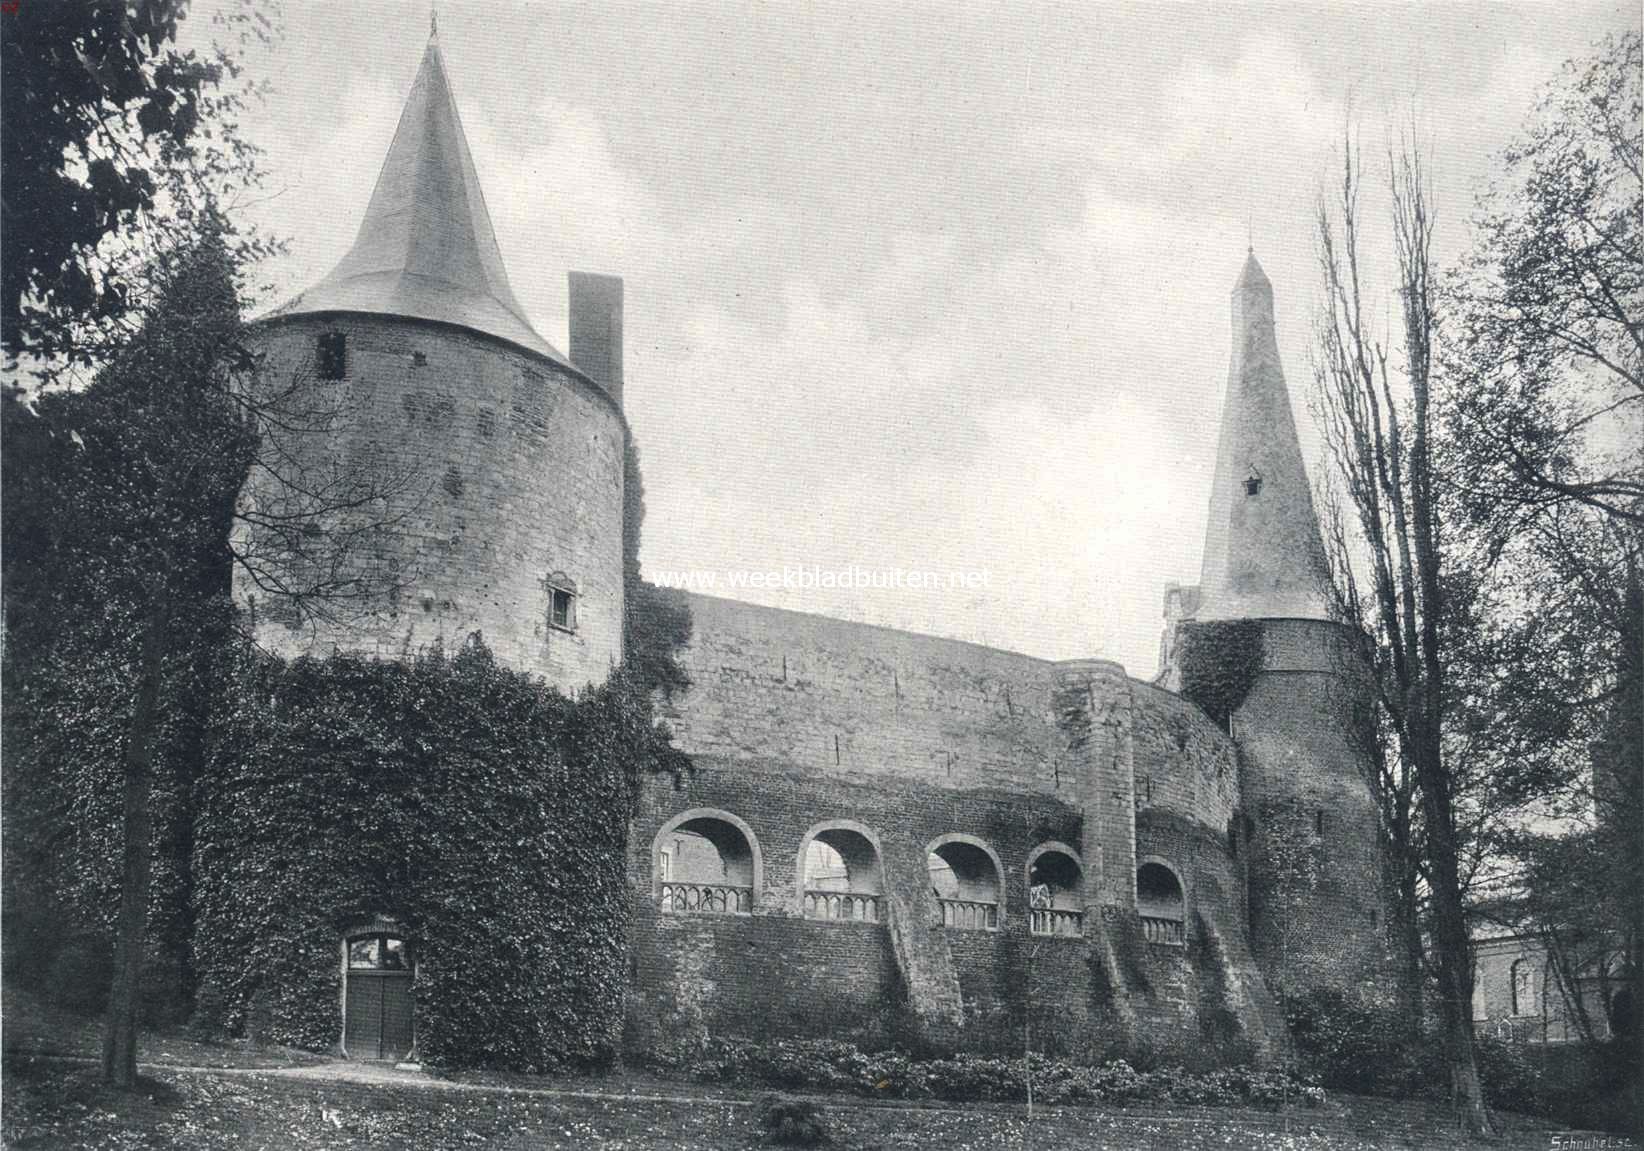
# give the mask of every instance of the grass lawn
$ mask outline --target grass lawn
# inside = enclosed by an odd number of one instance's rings
[[[0,998],[4,1050],[8,1057],[18,1055],[50,1055],[101,1058],[104,1018],[81,1015],[46,1004],[9,986]],[[139,1046],[140,1061],[193,1067],[272,1068],[312,1065],[328,1062],[323,1056],[284,1047],[254,1047],[242,1042],[201,1042],[179,1027],[144,1031]]]
[[[7,994],[0,1143],[14,1149],[180,1149],[240,1148],[505,1149],[523,1151],[552,1148],[747,1149],[760,1145],[758,1091],[696,1085],[628,1075],[560,1079],[523,1076],[414,1077],[367,1069],[291,1052],[195,1042],[179,1034],[145,1034],[141,1056],[147,1065],[141,1091],[122,1095],[101,1086],[96,1065],[81,1061],[97,1053],[97,1023],[75,1017],[53,1017]],[[835,1147],[849,1149],[1031,1148],[1046,1151],[1173,1148],[1292,1148],[1296,1149],[1453,1148],[1470,1145],[1450,1127],[1442,1107],[1338,1096],[1320,1110],[1293,1112],[1289,1118],[1260,1111],[1199,1109],[1154,1112],[1086,1107],[1042,1109],[1030,1124],[1020,1105],[904,1106],[840,1096],[817,1098]],[[1548,1148],[1553,1126],[1513,1116],[1499,1116],[1506,1137],[1481,1147]]]
[[[136,1095],[119,1095],[100,1087],[93,1067],[13,1056],[5,1066],[3,1137],[7,1149],[240,1148],[507,1149],[519,1151],[554,1148],[671,1149],[746,1149],[759,1145],[758,1107],[725,1098],[661,1101],[648,1097],[597,1098],[531,1095],[501,1089],[340,1083],[264,1073],[154,1069]],[[1033,1148],[1045,1151],[1162,1148],[1284,1148],[1288,1149],[1449,1148],[1465,1145],[1453,1132],[1412,1125],[1401,1111],[1387,1128],[1330,1115],[1310,1123],[1306,1115],[1293,1116],[1288,1134],[1281,1116],[1241,1112],[1175,1118],[1084,1108],[1057,1109],[1028,1122],[1020,1110],[892,1107],[837,1097],[821,1102],[836,1147],[861,1149]],[[1497,1146],[1547,1148],[1547,1132],[1521,1128]]]

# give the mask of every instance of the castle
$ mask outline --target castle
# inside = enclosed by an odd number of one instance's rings
[[[1232,292],[1232,354],[1200,585],[1167,589],[1163,671],[1149,683],[1102,659],[1053,662],[981,646],[703,596],[688,597],[695,630],[682,658],[693,682],[665,711],[695,770],[683,779],[647,778],[630,830],[629,1036],[641,1046],[707,1035],[832,1036],[895,1041],[912,1031],[962,1047],[1019,1051],[1025,1020],[1037,1049],[1078,1054],[1123,1041],[1178,1053],[1218,1042],[1269,1057],[1284,1043],[1280,996],[1321,988],[1380,996],[1392,993],[1377,815],[1364,733],[1369,703],[1349,632],[1331,620],[1322,591],[1326,562],[1274,337],[1273,289],[1252,252]],[[621,280],[571,272],[568,356],[537,335],[511,290],[435,37],[431,39],[353,247],[321,282],[254,325],[266,369],[348,397],[359,418],[300,447],[317,467],[339,454],[391,473],[429,476],[428,497],[394,511],[393,545],[362,559],[410,588],[346,628],[308,628],[259,606],[254,625],[262,645],[286,655],[347,649],[391,658],[480,631],[499,661],[569,691],[604,680],[622,658],[624,458]],[[415,940],[399,938],[387,907],[381,920],[340,941],[338,1040],[351,1055],[399,1057],[414,1046],[415,1022],[399,982],[414,979]]]

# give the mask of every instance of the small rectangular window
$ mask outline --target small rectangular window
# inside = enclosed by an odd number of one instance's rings
[[[404,941],[398,938],[390,937],[384,937],[382,941],[382,967],[386,970],[409,970],[409,966]]]
[[[347,365],[346,334],[339,332],[330,332],[319,335],[317,343],[317,363],[319,378],[326,380],[340,380],[346,377]]]
[[[551,593],[551,621],[554,626],[568,630],[574,629],[573,601],[574,597],[572,592],[561,588],[552,588]]]

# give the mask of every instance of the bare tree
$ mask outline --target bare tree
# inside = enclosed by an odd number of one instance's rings
[[[1441,483],[1432,448],[1432,381],[1437,323],[1434,301],[1431,198],[1420,144],[1411,131],[1390,145],[1387,163],[1401,327],[1398,370],[1389,364],[1391,349],[1370,330],[1362,287],[1360,193],[1363,182],[1361,152],[1349,132],[1344,139],[1341,187],[1334,204],[1322,196],[1317,209],[1318,257],[1324,290],[1315,367],[1315,398],[1324,416],[1325,442],[1357,529],[1352,542],[1369,570],[1369,587],[1351,584],[1341,592],[1351,622],[1362,623],[1380,704],[1400,763],[1390,771],[1395,782],[1407,765],[1419,803],[1419,854],[1429,896],[1429,916],[1444,1036],[1458,1118],[1473,1132],[1490,1130],[1476,1058],[1472,1021],[1470,945],[1462,898],[1459,837],[1456,816],[1457,774],[1444,753],[1446,690],[1445,597],[1440,507]]]

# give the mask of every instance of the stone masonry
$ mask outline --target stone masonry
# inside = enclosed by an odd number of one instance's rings
[[[1144,684],[1099,658],[1054,662],[981,646],[702,596],[688,598],[695,630],[681,655],[692,684],[663,710],[693,768],[679,779],[645,778],[629,828],[626,863],[632,892],[626,1044],[635,1051],[688,1053],[713,1037],[831,1036],[865,1043],[1017,1053],[1030,1032],[1036,1049],[1083,1059],[1150,1051],[1181,1058],[1273,1057],[1285,1043],[1273,992],[1334,987],[1373,997],[1390,992],[1376,811],[1362,736],[1367,706],[1351,633],[1329,619],[1320,538],[1273,332],[1273,288],[1251,253],[1233,291],[1232,356],[1200,586],[1170,588],[1160,681]],[[621,279],[573,272],[569,359],[537,334],[510,287],[436,37],[431,38],[354,245],[326,278],[253,325],[263,388],[291,388],[333,418],[278,435],[310,491],[363,475],[381,485],[380,498],[336,510],[315,533],[357,533],[372,542],[335,575],[374,590],[345,618],[317,622],[288,610],[241,571],[234,588],[265,647],[288,656],[344,650],[397,660],[480,633],[501,662],[570,692],[603,680],[623,658],[625,424]],[[1225,619],[1258,622],[1264,658],[1225,729],[1180,694],[1177,629]],[[241,542],[269,560],[268,577],[306,577],[303,543],[267,528]],[[260,475],[241,494],[247,508],[277,517],[302,497]],[[1311,867],[1305,881],[1275,863],[1299,849]]]

